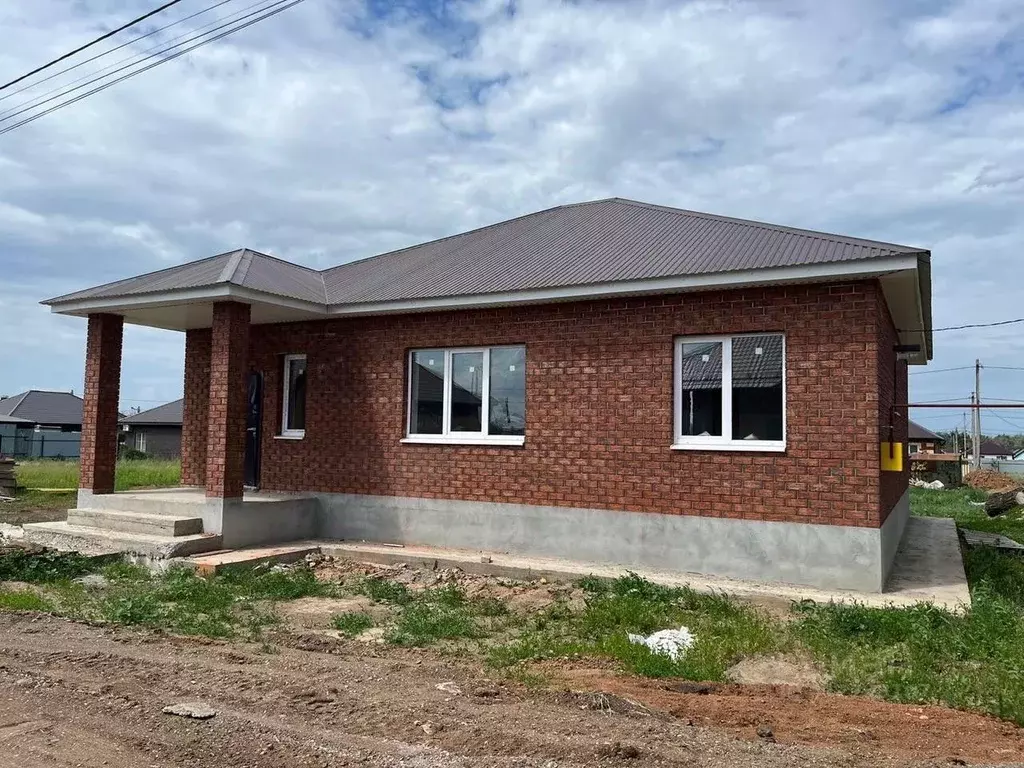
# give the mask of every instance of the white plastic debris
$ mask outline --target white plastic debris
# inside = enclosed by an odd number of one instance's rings
[[[645,645],[654,653],[665,655],[675,661],[689,649],[693,646],[696,639],[687,627],[683,626],[678,629],[669,629],[661,630],[647,636],[628,633],[628,638],[631,643]]]
[[[927,489],[934,490],[941,490],[945,488],[944,484],[939,480],[935,480],[925,484],[923,487]]]

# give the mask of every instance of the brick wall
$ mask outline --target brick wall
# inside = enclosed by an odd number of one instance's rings
[[[884,506],[906,486],[906,477],[879,478],[880,390],[892,334],[881,293],[873,281],[847,284],[778,287],[668,296],[254,326],[250,332],[250,365],[265,373],[262,484],[265,489],[447,498],[643,511],[750,519],[879,526]],[[673,424],[672,360],[675,335],[783,331],[787,338],[788,449],[786,454],[671,451]],[[407,352],[411,348],[506,344],[527,345],[527,430],[524,448],[404,444]],[[279,431],[283,355],[303,352],[309,357],[306,438],[297,441],[272,439]],[[202,397],[186,392],[186,405]]]
[[[907,410],[903,408],[893,409],[894,404],[906,404],[908,400],[908,364],[904,361],[898,361],[894,347],[899,343],[896,329],[887,306],[883,301],[878,304],[878,321],[879,345],[878,354],[879,440],[902,443],[904,452],[904,472],[882,472],[880,477],[879,496],[880,517],[883,523],[907,490],[910,477],[910,464],[906,457],[909,425]]]
[[[205,475],[211,353],[211,333],[208,328],[186,331],[183,417],[181,443],[182,485],[201,486],[205,485]]]
[[[250,308],[248,304],[233,302],[218,302],[213,305],[213,323],[211,331],[207,445],[205,478],[206,495],[212,497],[242,497],[246,416],[246,373],[248,369]]]
[[[123,317],[96,313],[89,316],[88,322],[80,454],[80,487],[96,493],[112,493],[114,489],[118,434],[120,369],[123,340]]]

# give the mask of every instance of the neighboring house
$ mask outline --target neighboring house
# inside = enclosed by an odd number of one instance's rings
[[[898,471],[887,443],[907,444],[907,364],[926,364],[931,354],[931,255],[923,249],[613,199],[554,208],[320,272],[245,249],[48,300],[53,312],[88,318],[86,418],[79,507],[94,509],[113,488],[113,447],[124,322],[186,333],[182,450],[183,484],[205,488],[201,523],[222,547],[313,537],[434,545],[855,589],[882,589],[909,513],[907,462]],[[274,503],[242,499],[244,485],[297,494]]]
[[[183,400],[180,399],[121,419],[122,437],[122,445],[127,449],[135,450],[156,458],[178,458],[181,454],[181,447]]]
[[[980,446],[981,456],[983,460],[987,459],[1010,460],[1013,458],[1013,450],[1008,446],[995,440],[989,439],[982,439]]]
[[[10,397],[0,398],[0,419],[5,419],[6,425],[0,424],[0,454],[23,458],[41,457],[52,458],[78,458],[82,420],[83,399],[71,393],[39,390],[30,390]]]
[[[911,420],[909,423],[908,435],[909,451],[909,455],[922,454],[933,454],[939,452],[945,440],[939,435],[916,423]]]

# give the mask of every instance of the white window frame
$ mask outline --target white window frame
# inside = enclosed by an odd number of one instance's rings
[[[305,429],[288,429],[288,418],[290,395],[289,387],[290,379],[290,368],[292,363],[298,361],[306,362],[307,358],[306,354],[290,354],[284,356],[283,364],[281,430],[277,437],[287,439],[302,439],[305,435]],[[308,361],[307,363],[306,373],[307,377],[307,396],[308,394]]]
[[[525,435],[488,435],[490,396],[490,355],[492,350],[526,348],[524,344],[508,344],[485,347],[426,347],[409,350],[407,360],[406,430],[402,443],[419,444],[490,445],[507,446],[522,446],[525,442]],[[414,353],[435,348],[444,355],[443,381],[442,434],[411,433],[412,418]],[[483,353],[481,432],[451,431],[452,355],[463,353]]]
[[[146,453],[147,449],[147,442],[145,429],[141,429],[136,435],[136,450],[142,453]]]
[[[787,348],[785,334],[776,332],[759,332],[708,336],[681,336],[674,339],[674,413],[673,450],[692,450],[750,452],[782,452],[786,451],[787,427]],[[751,336],[780,336],[782,340],[782,441],[761,440],[732,440],[732,343],[734,339]],[[722,343],[722,436],[691,436],[682,434],[682,346],[689,343]]]

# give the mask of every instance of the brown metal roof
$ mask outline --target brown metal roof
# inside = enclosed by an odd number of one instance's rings
[[[494,293],[759,269],[874,259],[894,255],[928,254],[925,249],[797,229],[614,198],[556,207],[463,233],[339,266],[319,272],[246,249],[51,299],[44,304],[58,304],[76,300],[118,297],[226,284],[319,304],[342,305]]]

